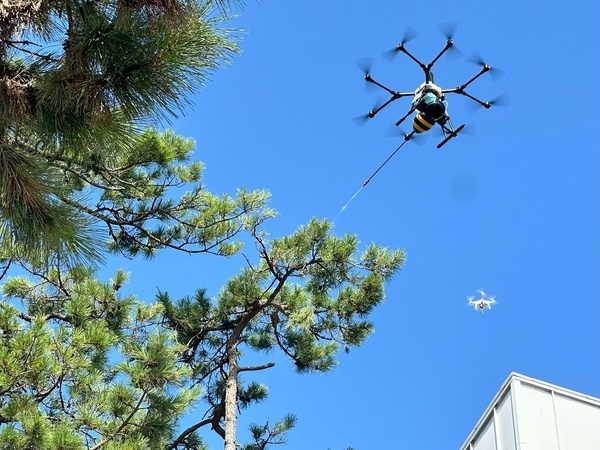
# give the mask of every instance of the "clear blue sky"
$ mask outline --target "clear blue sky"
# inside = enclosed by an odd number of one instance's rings
[[[376,330],[363,347],[340,357],[340,365],[328,375],[296,375],[286,361],[275,354],[261,356],[263,362],[277,361],[277,367],[252,376],[270,386],[269,400],[242,415],[242,423],[274,420],[289,412],[299,415],[298,425],[290,434],[287,449],[377,449],[384,448],[457,449],[511,370],[594,396],[600,396],[599,341],[600,296],[599,69],[598,2],[528,1],[484,2],[469,0],[458,2],[268,0],[250,3],[231,26],[245,29],[241,43],[243,54],[213,76],[213,80],[196,96],[187,116],[172,123],[174,131],[197,140],[196,157],[206,163],[205,184],[210,191],[234,194],[237,187],[268,188],[280,216],[266,226],[272,236],[287,234],[314,217],[331,219],[402,140],[386,133],[411,102],[401,98],[362,128],[350,119],[368,111],[380,93],[366,90],[355,59],[374,56],[373,76],[399,91],[413,91],[424,79],[419,67],[401,54],[391,64],[380,55],[397,44],[408,25],[421,33],[406,46],[427,63],[446,43],[436,25],[450,21],[459,24],[453,39],[466,56],[475,51],[507,73],[497,81],[482,76],[470,91],[486,100],[507,92],[510,106],[470,112],[463,97],[448,97],[453,124],[475,124],[477,134],[457,137],[441,150],[434,148],[440,137],[429,137],[421,147],[409,142],[335,220],[336,233],[356,233],[364,244],[374,242],[409,252],[406,266],[386,288],[386,303],[373,314]],[[168,253],[151,262],[113,262],[133,272],[128,290],[152,300],[157,287],[178,297],[205,286],[210,296],[245,263],[240,257],[221,262],[210,256],[190,257]],[[447,89],[458,86],[479,70],[463,59],[441,59],[435,66],[436,83]],[[499,304],[482,316],[466,306],[467,298],[481,288],[496,296]],[[241,428],[240,442],[248,436]]]

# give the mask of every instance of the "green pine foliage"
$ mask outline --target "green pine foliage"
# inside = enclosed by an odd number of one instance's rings
[[[193,406],[200,393],[197,387],[189,386],[190,368],[178,362],[182,347],[177,341],[174,333],[158,326],[162,312],[160,304],[148,305],[130,296],[119,296],[113,282],[102,283],[95,279],[92,271],[76,268],[71,271],[48,276],[44,282],[35,285],[24,278],[9,279],[2,287],[3,300],[0,304],[0,330],[2,342],[0,353],[3,363],[0,367],[0,448],[41,449],[127,448],[163,449],[169,443],[179,418]],[[121,272],[114,277],[124,282],[126,276]],[[25,306],[22,310],[15,306],[18,300]]]
[[[288,236],[269,238],[264,227],[277,213],[268,206],[268,191],[239,189],[235,195],[215,195],[202,184],[203,164],[193,160],[194,141],[158,127],[184,112],[189,96],[208,81],[213,72],[239,51],[233,33],[221,27],[236,0],[45,0],[2,2],[0,10],[0,304],[0,449],[30,450],[208,450],[203,437],[214,432],[223,438],[226,450],[263,450],[285,442],[297,419],[293,414],[250,426],[242,444],[237,441],[237,417],[268,397],[268,387],[258,381],[247,381],[243,373],[272,369],[274,362],[254,363],[276,351],[299,372],[328,372],[336,366],[338,353],[361,345],[374,329],[369,314],[384,301],[384,286],[403,266],[406,253],[373,244],[362,246],[355,235],[335,236],[330,221],[314,219]],[[163,249],[224,258],[239,254],[243,243],[247,244],[241,269],[212,297],[202,288],[182,299],[172,300],[164,286],[154,302],[143,301],[126,292],[128,273],[118,269],[107,282],[97,279],[97,267],[113,253],[150,259]]]
[[[231,278],[213,300],[201,289],[191,296],[173,302],[166,292],[159,293],[156,303],[142,302],[123,291],[129,274],[119,269],[108,282],[99,281],[91,267],[78,266],[68,269],[58,266],[7,279],[1,286],[0,325],[0,448],[87,449],[113,448],[150,449],[206,449],[201,436],[214,430],[223,437],[231,422],[226,401],[228,390],[234,388],[234,416],[267,398],[269,388],[260,382],[244,383],[241,373],[271,368],[275,364],[245,365],[243,356],[277,349],[293,363],[298,372],[331,370],[336,365],[336,352],[360,345],[374,327],[368,320],[369,311],[384,300],[383,286],[404,263],[405,253],[371,245],[361,254],[356,236],[334,237],[329,222],[314,219],[287,237],[269,240],[255,227],[246,230],[258,248],[257,261]],[[261,449],[284,443],[297,418],[290,414],[275,422],[250,425],[247,450]],[[191,412],[202,420],[182,431],[181,419]]]
[[[100,1],[4,2],[0,8],[0,203],[0,262],[18,259],[39,267],[60,255],[68,255],[67,263],[103,261],[108,236],[109,250],[152,257],[161,248],[170,247],[192,252],[234,253],[239,247],[227,240],[240,228],[228,219],[263,205],[264,193],[241,192],[236,198],[218,197],[206,192],[201,185],[201,164],[188,164],[193,143],[169,133],[162,134],[147,128],[183,114],[190,94],[206,84],[213,72],[239,51],[232,31],[222,27],[225,2],[219,2],[221,13],[209,1],[165,0],[108,0]],[[184,185],[192,188],[177,199],[172,193]]]

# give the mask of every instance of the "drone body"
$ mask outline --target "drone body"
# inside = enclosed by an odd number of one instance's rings
[[[501,104],[503,97],[490,101],[483,101],[466,92],[466,88],[478,78],[488,72],[493,74],[498,72],[498,69],[494,69],[477,57],[470,59],[481,67],[478,73],[462,85],[449,89],[444,89],[435,84],[431,69],[441,56],[450,51],[456,51],[452,37],[455,24],[445,24],[440,27],[446,36],[447,41],[443,49],[428,64],[424,64],[405,48],[405,43],[417,33],[412,30],[408,29],[402,41],[387,54],[393,56],[399,52],[403,53],[419,65],[425,74],[425,81],[413,91],[407,92],[402,92],[391,89],[373,78],[370,72],[371,58],[364,59],[357,61],[364,73],[364,78],[367,83],[377,86],[390,94],[390,98],[382,104],[374,107],[367,114],[353,119],[361,125],[365,121],[372,118],[380,111],[395,100],[405,97],[413,97],[408,112],[395,123],[397,127],[412,114],[415,114],[412,124],[412,132],[403,134],[405,139],[376,170],[367,178],[359,189],[341,209],[338,215],[347,208],[350,203],[358,194],[408,141],[415,135],[427,132],[437,124],[443,132],[443,139],[436,147],[440,148],[465,128],[465,123],[455,128],[448,114],[448,105],[446,99],[446,94],[458,94],[467,97],[477,104],[488,109],[495,104]],[[480,309],[482,311],[487,307],[485,301]]]
[[[437,124],[441,128],[444,138],[436,147],[440,148],[451,139],[457,136],[464,127],[464,123],[455,129],[447,112],[448,106],[445,96],[451,93],[465,96],[487,109],[499,101],[483,101],[466,92],[466,88],[484,73],[492,71],[492,67],[477,58],[472,61],[481,66],[480,71],[466,82],[459,86],[449,89],[444,89],[434,83],[434,78],[431,69],[441,56],[453,48],[454,42],[448,32],[446,45],[438,55],[428,64],[424,64],[406,49],[405,44],[409,39],[407,35],[390,53],[392,57],[399,52],[403,53],[419,65],[425,74],[425,82],[418,86],[414,92],[400,92],[389,88],[374,79],[370,72],[370,68],[363,68],[365,73],[364,77],[366,81],[375,85],[388,92],[391,96],[387,101],[368,112],[363,118],[372,118],[380,111],[395,100],[405,97],[413,96],[408,112],[394,124],[398,126],[413,113],[415,114],[412,125],[412,131],[403,137],[408,140],[416,134],[424,133],[432,128]]]
[[[481,296],[478,300],[471,296],[467,297],[468,301],[468,306],[472,306],[477,311],[483,314],[486,308],[491,310],[491,305],[496,303],[494,296],[490,296],[486,298],[486,293],[482,290],[477,291]]]
[[[437,122],[441,127],[450,121],[449,117],[447,113],[447,103],[442,89],[429,80],[419,86],[415,91],[413,99],[411,103],[410,111],[417,111],[413,121],[413,131],[416,133],[423,133],[431,129]]]

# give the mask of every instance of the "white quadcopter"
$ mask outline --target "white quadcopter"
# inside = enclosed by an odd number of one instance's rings
[[[490,295],[487,299],[485,292],[481,289],[477,291],[482,297],[476,300],[473,296],[467,297],[468,301],[468,306],[473,306],[475,310],[483,314],[486,308],[491,310],[491,305],[496,303],[495,297]]]

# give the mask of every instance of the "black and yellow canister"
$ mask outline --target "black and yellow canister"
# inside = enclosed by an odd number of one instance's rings
[[[413,130],[418,133],[422,133],[427,131],[431,129],[434,125],[435,121],[421,113],[415,115],[413,122]]]

